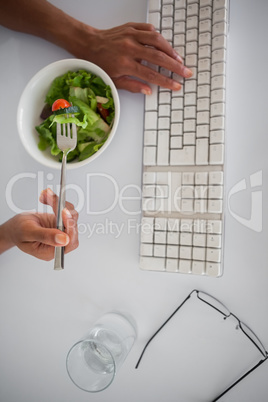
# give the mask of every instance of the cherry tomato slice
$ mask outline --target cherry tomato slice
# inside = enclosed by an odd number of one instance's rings
[[[106,120],[109,115],[109,110],[104,108],[103,108],[101,103],[97,103],[97,108],[100,114],[105,121],[106,121]]]
[[[63,99],[58,99],[53,103],[52,108],[52,110],[53,112],[59,109],[67,108],[71,106],[71,105],[67,100]]]

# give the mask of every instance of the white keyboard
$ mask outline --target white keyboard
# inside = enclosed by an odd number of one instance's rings
[[[148,20],[171,44],[184,59],[185,65],[193,71],[193,76],[189,79],[173,76],[182,83],[182,90],[172,91],[153,86],[151,95],[146,97],[145,102],[143,165],[142,216],[140,254],[140,268],[147,270],[203,275],[218,277],[223,273],[224,160],[225,90],[226,50],[228,22],[228,0],[150,0],[148,4]],[[171,76],[171,72],[161,69],[162,73]]]

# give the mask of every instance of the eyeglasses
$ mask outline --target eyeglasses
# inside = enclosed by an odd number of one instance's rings
[[[268,353],[262,343],[258,337],[253,331],[225,306],[225,305],[215,298],[207,293],[194,289],[184,300],[167,319],[160,327],[151,337],[147,342],[143,350],[135,367],[136,370],[138,368],[146,350],[151,342],[162,329],[172,318],[185,303],[190,299],[193,294],[196,294],[197,298],[201,301],[220,313],[223,317],[224,321],[230,317],[233,317],[237,322],[236,328],[241,330],[242,332],[251,342],[258,350],[262,356],[261,360],[253,367],[244,374],[237,380],[212,401],[213,402],[217,401],[225,394],[246,377],[258,367],[264,363],[268,358]]]

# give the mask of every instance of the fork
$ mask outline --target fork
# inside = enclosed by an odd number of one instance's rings
[[[62,218],[62,212],[65,206],[65,202],[66,198],[65,194],[66,178],[66,166],[67,156],[70,151],[74,150],[77,144],[77,129],[76,125],[72,122],[72,129],[69,122],[63,124],[57,123],[57,145],[63,153],[62,160],[61,172],[60,187],[60,191],[58,203],[57,224],[57,229],[64,230]],[[54,270],[62,270],[64,267],[64,247],[55,247]]]

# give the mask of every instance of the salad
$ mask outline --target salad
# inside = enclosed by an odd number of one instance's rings
[[[77,145],[75,149],[68,153],[67,160],[69,162],[75,159],[81,161],[91,156],[100,149],[107,139],[111,130],[115,113],[115,108],[111,88],[98,76],[85,70],[79,70],[74,72],[70,71],[54,79],[45,98],[45,105],[41,113],[42,123],[35,128],[39,136],[38,148],[43,151],[49,148],[52,155],[57,157],[60,162],[62,155],[62,151],[58,148],[56,140],[56,123],[64,124],[68,122],[77,124]],[[61,111],[57,115],[57,110]]]

